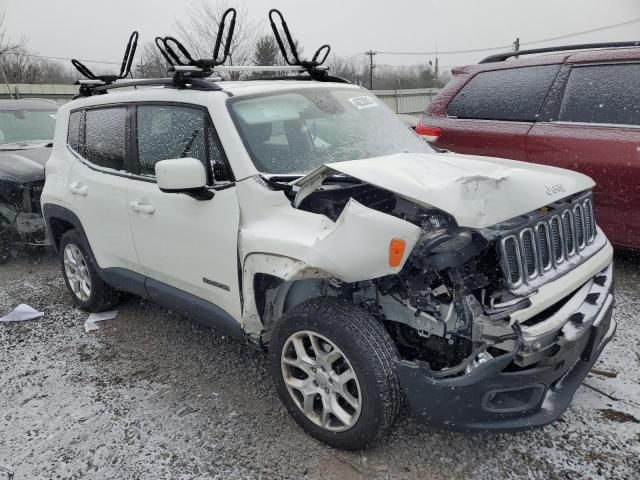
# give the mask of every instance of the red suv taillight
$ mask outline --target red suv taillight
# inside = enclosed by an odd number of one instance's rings
[[[418,123],[415,130],[417,134],[421,135],[426,141],[431,142],[435,142],[439,137],[442,133],[442,129],[437,127],[433,127],[424,125],[422,123]]]

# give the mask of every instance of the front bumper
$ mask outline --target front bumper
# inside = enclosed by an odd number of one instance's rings
[[[522,354],[531,355],[530,351],[514,351],[481,364],[465,375],[449,378],[434,378],[428,365],[397,361],[397,367],[401,382],[414,415],[437,427],[457,431],[513,431],[543,426],[557,419],[569,406],[575,392],[615,332],[617,325],[612,316],[613,302],[613,270],[611,264],[591,279],[580,291],[589,286],[580,305],[566,317],[563,327],[557,331],[555,344],[546,346],[535,358],[535,362],[523,367],[513,368],[514,363],[522,364]]]

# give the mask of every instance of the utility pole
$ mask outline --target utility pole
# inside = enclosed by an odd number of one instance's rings
[[[439,76],[439,69],[438,50],[438,46],[436,41],[435,46],[436,55],[435,58],[435,79],[437,83]]]
[[[377,52],[371,50],[367,52],[364,53],[370,57],[370,70],[369,74],[370,78],[370,90],[373,90],[373,70],[375,67],[373,61],[373,56],[377,55]]]
[[[518,36],[513,44],[515,53],[516,51],[517,53],[520,49],[520,40]],[[518,56],[514,57],[517,58],[518,58]]]

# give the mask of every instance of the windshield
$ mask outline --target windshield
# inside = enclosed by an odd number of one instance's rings
[[[432,152],[431,148],[402,122],[383,102],[368,92],[341,88],[303,89],[230,100],[230,111],[257,169],[262,172],[276,174],[296,174],[308,172],[326,163],[368,158],[404,152]]]
[[[38,140],[52,140],[54,132],[55,122],[56,110],[53,109],[49,110],[8,110],[0,111],[0,145],[10,143]]]

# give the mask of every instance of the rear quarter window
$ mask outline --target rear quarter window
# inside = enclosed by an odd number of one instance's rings
[[[535,121],[539,110],[550,87],[560,67],[559,65],[525,67],[483,72],[478,74],[470,80],[454,98],[450,103],[447,112],[449,116],[460,118],[514,121]]]
[[[560,121],[590,123],[628,125],[640,125],[640,63],[632,64],[614,64],[573,67],[568,79],[558,118]]]
[[[82,111],[76,111],[71,113],[69,117],[67,142],[69,146],[76,152],[80,152],[80,126]]]

